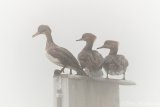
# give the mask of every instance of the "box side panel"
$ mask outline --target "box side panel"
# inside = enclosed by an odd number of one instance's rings
[[[99,81],[89,80],[89,79],[87,80],[69,79],[69,97],[69,107],[119,107],[119,85],[117,84],[103,82]]]

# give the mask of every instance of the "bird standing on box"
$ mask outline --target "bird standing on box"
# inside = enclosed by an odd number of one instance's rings
[[[78,55],[78,59],[82,68],[86,70],[83,70],[91,77],[101,77],[103,76],[103,72],[101,71],[102,67],[103,66],[100,66],[103,61],[103,58],[101,54],[99,53],[97,52],[99,51],[92,50],[93,44],[96,38],[96,36],[90,33],[86,33],[84,34],[83,34],[81,39],[75,40],[78,41],[86,41],[86,45],[85,46],[82,50]]]
[[[108,74],[113,75],[119,75],[123,74],[123,78],[125,81],[125,73],[128,66],[128,62],[124,55],[121,55],[117,54],[118,50],[118,42],[116,41],[110,40],[106,40],[108,41],[105,41],[104,45],[96,49],[105,48],[111,49],[110,50],[109,55],[105,57],[105,59],[102,65],[105,70],[107,74],[107,78],[108,78]]]
[[[74,56],[73,56],[71,52],[70,52],[66,49],[62,47],[61,47],[54,43],[51,35],[51,28],[50,30],[49,26],[45,25],[40,25],[38,28],[38,29],[37,33],[32,36],[34,37],[40,34],[44,34],[46,37],[47,39],[46,46],[45,50],[46,48],[46,54],[49,60],[55,64],[62,67],[62,69],[60,70],[55,70],[54,74],[59,75],[57,74],[61,74],[64,70],[65,68],[69,68],[74,70],[77,71],[78,76],[79,75],[85,75],[85,73],[81,68],[78,62]]]

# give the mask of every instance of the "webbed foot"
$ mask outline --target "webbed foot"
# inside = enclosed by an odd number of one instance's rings
[[[61,70],[56,69],[54,72],[54,76],[59,76],[61,74]]]

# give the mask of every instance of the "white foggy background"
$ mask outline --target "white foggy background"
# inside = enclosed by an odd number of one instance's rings
[[[94,49],[102,45],[105,40],[110,39],[116,40],[120,42],[119,51],[120,54],[124,54],[128,59],[130,64],[126,74],[126,80],[132,80],[138,84],[135,86],[120,86],[120,101],[121,107],[160,107],[160,66],[160,47],[160,0],[84,0],[11,0],[0,0],[0,47],[1,51],[0,58],[0,107],[53,107],[53,83],[52,79],[54,68],[60,68],[49,62],[45,55],[45,46],[46,40],[45,36],[41,35],[35,38],[30,37],[37,31],[38,26],[41,24],[46,24],[50,26],[52,30],[52,35],[54,40],[57,44],[70,50],[76,57],[85,44],[84,42],[76,42],[75,40],[81,37],[82,34],[88,32],[95,34],[97,38],[94,45]],[[108,50],[103,49],[99,51],[103,56],[107,56]]]

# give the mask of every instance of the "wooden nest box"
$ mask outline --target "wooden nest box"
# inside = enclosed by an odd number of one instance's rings
[[[80,76],[74,75],[62,74],[59,76],[55,76],[54,79],[54,107],[119,107],[119,85],[135,85],[135,83],[131,81],[126,80],[112,79],[104,79],[106,78],[98,79],[94,79],[87,77]]]

